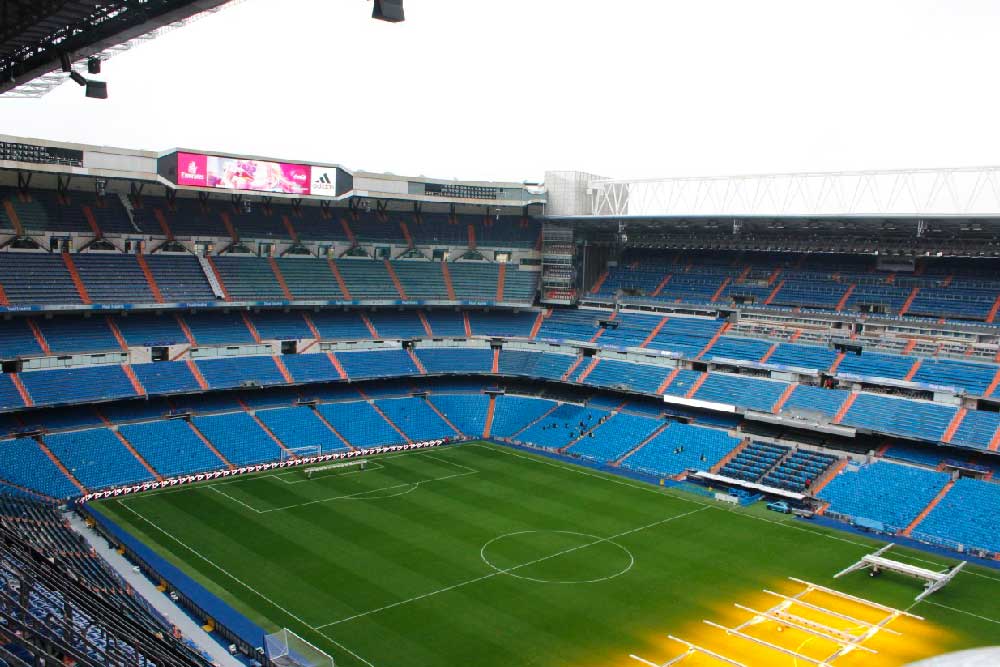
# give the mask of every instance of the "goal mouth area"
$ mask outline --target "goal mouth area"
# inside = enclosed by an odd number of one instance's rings
[[[274,633],[264,636],[264,648],[270,663],[278,667],[337,667],[332,656],[318,648],[289,629],[284,628]]]
[[[311,479],[316,475],[324,473],[333,473],[329,476],[337,476],[354,472],[359,472],[367,470],[369,461],[365,458],[359,458],[350,460],[333,463],[321,463],[308,466],[302,470],[307,479]]]
[[[310,445],[291,448],[286,448],[282,450],[280,458],[281,462],[287,462],[299,459],[307,459],[313,457],[319,456],[323,454],[323,449],[321,445]]]

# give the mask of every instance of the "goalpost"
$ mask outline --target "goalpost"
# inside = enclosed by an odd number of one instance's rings
[[[302,638],[286,627],[276,632],[265,636],[264,641],[266,654],[271,663],[277,667],[336,667],[334,659],[328,654]]]
[[[306,458],[323,454],[322,445],[311,445],[309,446],[305,446],[290,448],[286,451],[283,449],[281,453],[280,460],[284,462],[298,458]]]
[[[312,479],[313,474],[334,470],[344,469],[356,467],[361,471],[366,470],[367,464],[367,459],[362,458],[360,459],[350,460],[341,462],[322,465],[312,466],[305,469],[306,479]]]

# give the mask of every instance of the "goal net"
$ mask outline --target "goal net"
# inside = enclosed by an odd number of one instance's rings
[[[286,628],[265,636],[265,649],[270,662],[277,667],[335,667],[335,661],[331,656],[300,637],[289,629]]]
[[[297,458],[304,458],[322,455],[322,445],[311,445],[309,446],[305,446],[293,448],[289,448],[286,452],[283,448],[281,455],[281,461],[283,462]]]
[[[367,467],[367,459],[357,459],[342,462],[311,466],[304,470],[307,479],[312,479],[313,475],[332,471],[341,472],[347,472],[352,469],[364,471]]]

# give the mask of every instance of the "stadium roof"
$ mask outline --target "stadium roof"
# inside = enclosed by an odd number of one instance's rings
[[[60,55],[67,54],[77,71],[84,72],[86,59],[94,55],[104,60],[143,41],[147,41],[202,14],[217,11],[230,0],[112,0],[86,2],[66,0],[0,0],[0,93],[12,97],[39,97],[66,80],[67,74],[61,71]]]
[[[657,179],[589,179],[590,215],[610,217],[627,216],[741,216],[785,217],[864,216],[882,218],[903,217],[1000,216],[1000,167],[988,167],[788,173],[709,177],[680,177]]]

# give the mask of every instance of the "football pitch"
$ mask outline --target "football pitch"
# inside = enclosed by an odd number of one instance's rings
[[[810,664],[704,624],[704,619],[733,628],[749,616],[733,604],[764,610],[779,599],[763,590],[791,596],[801,589],[791,576],[923,616],[925,621],[899,618],[870,644],[878,653],[855,651],[836,661],[837,667],[897,665],[947,651],[1000,643],[1000,572],[969,566],[945,589],[914,606],[921,583],[889,573],[873,579],[862,571],[834,581],[832,575],[878,547],[877,542],[763,510],[762,504],[736,509],[700,496],[654,486],[494,444],[477,442],[372,457],[365,471],[349,468],[317,473],[309,480],[301,469],[284,469],[102,501],[95,506],[270,632],[285,626],[331,654],[339,667],[443,667],[452,666],[625,667],[634,653],[658,664],[681,654],[685,647],[667,638],[668,633],[731,656],[750,666],[779,667]],[[763,622],[753,629],[771,642],[820,657],[822,638]],[[893,558],[939,570],[958,561],[897,548]],[[692,656],[680,665],[722,665],[713,658]]]

